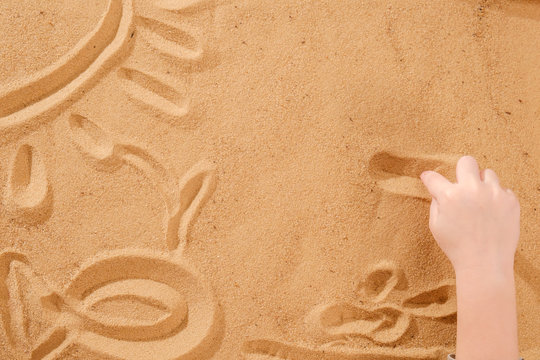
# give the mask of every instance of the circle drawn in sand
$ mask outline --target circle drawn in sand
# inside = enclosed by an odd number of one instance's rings
[[[124,359],[143,359],[145,354],[151,354],[156,359],[182,359],[196,354],[202,358],[214,347],[212,343],[215,338],[217,315],[216,303],[209,287],[200,275],[185,262],[165,254],[128,249],[107,254],[83,267],[73,279],[64,293],[65,298],[75,302],[71,306],[82,320],[83,326],[72,340],[79,346],[87,347],[93,351]],[[154,321],[117,318],[91,310],[92,306],[100,302],[118,298],[127,296],[153,302],[155,306],[166,310],[166,314]],[[73,323],[69,328],[74,329]]]

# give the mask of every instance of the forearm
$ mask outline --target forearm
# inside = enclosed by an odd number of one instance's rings
[[[514,275],[512,265],[502,269],[492,270],[476,269],[460,270],[456,269],[457,314],[457,331],[456,360],[506,360],[519,359],[517,331],[517,320]]]

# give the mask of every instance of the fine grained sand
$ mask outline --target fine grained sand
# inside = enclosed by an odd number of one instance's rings
[[[503,185],[516,191],[521,203],[521,237],[516,259],[520,351],[527,360],[540,359],[540,246],[537,241],[540,225],[540,4],[536,1],[403,1],[221,1],[173,0],[13,1],[0,2],[0,181],[2,185],[0,220],[0,359],[283,359],[304,360],[443,359],[455,349],[455,285],[451,267],[427,228],[430,197],[417,177],[425,169],[437,170],[455,182],[455,163],[461,155],[472,154],[482,167],[495,169]]]

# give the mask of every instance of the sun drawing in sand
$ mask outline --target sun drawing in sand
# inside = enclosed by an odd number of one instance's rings
[[[17,359],[61,359],[75,351],[113,359],[161,359],[210,358],[220,343],[222,327],[218,303],[206,281],[183,256],[189,228],[206,200],[211,196],[216,184],[215,164],[207,159],[200,160],[180,178],[141,146],[119,139],[86,115],[72,110],[72,105],[79,99],[107,73],[116,72],[115,78],[133,102],[146,107],[175,124],[190,114],[190,100],[179,94],[164,74],[153,73],[123,64],[133,49],[134,42],[140,42],[154,54],[176,61],[180,68],[196,70],[208,61],[200,29],[181,20],[184,15],[213,8],[211,1],[175,0],[108,0],[106,9],[95,28],[85,36],[67,53],[51,65],[26,78],[6,84],[0,91],[0,132],[3,142],[19,144],[12,155],[2,199],[2,214],[11,220],[14,226],[42,224],[48,220],[54,208],[54,184],[49,183],[46,167],[38,147],[25,139],[30,133],[38,132],[46,123],[59,119],[62,114],[69,114],[64,124],[71,136],[68,140],[96,170],[113,171],[125,165],[133,167],[150,180],[163,201],[165,209],[165,231],[163,235],[168,251],[130,248],[98,254],[80,267],[67,286],[60,290],[33,271],[30,258],[15,249],[3,249],[0,255],[0,332],[9,346],[8,354]],[[129,310],[111,315],[110,308],[115,303]],[[156,315],[145,318],[144,314]]]

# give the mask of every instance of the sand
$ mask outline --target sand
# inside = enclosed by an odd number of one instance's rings
[[[436,170],[454,181],[456,160],[467,153],[498,173],[503,186],[514,189],[521,203],[521,236],[515,263],[521,355],[528,360],[540,359],[540,102],[540,4],[536,1],[395,0],[387,1],[226,1],[168,0],[14,1],[0,2],[0,200],[0,359],[140,359],[439,360],[455,350],[456,313],[454,276],[450,263],[436,244],[428,228],[430,197],[418,177],[423,170]]]

